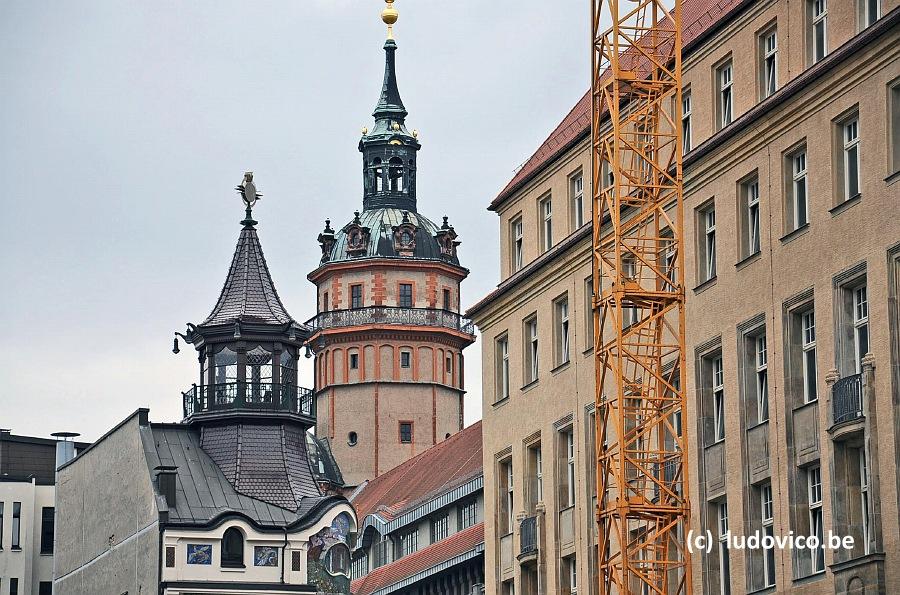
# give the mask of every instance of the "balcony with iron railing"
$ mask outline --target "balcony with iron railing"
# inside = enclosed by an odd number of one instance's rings
[[[299,417],[309,422],[315,423],[315,399],[311,390],[291,384],[281,384],[268,382],[238,381],[199,386],[195,384],[187,391],[183,393],[183,411],[185,419],[208,414],[212,417],[238,411],[285,414]]]
[[[855,374],[837,380],[832,386],[832,402],[833,424],[836,425],[854,421],[863,417],[863,405],[862,374]]]
[[[329,311],[320,313],[306,322],[314,331],[361,326],[379,325],[396,326],[420,326],[452,330],[474,336],[474,325],[470,320],[455,312],[441,309],[382,306],[368,307]]]
[[[520,525],[520,545],[518,559],[521,560],[532,557],[537,553],[538,547],[538,531],[537,516],[529,516],[521,520]]]

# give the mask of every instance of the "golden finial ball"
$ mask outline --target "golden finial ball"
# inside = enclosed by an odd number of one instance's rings
[[[397,22],[399,14],[397,10],[393,5],[394,0],[386,0],[387,5],[380,15],[384,23],[390,26],[393,25]]]

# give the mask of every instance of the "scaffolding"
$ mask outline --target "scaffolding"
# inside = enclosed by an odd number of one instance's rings
[[[592,0],[592,148],[594,329],[596,374],[597,498],[599,594],[604,595],[689,593],[691,588],[689,553],[684,545],[690,513],[686,451],[684,376],[685,372],[681,86],[681,0],[670,10],[657,0]],[[601,16],[612,18],[612,27],[601,31]]]

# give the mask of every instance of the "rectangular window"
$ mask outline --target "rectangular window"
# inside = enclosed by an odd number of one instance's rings
[[[449,533],[449,515],[446,513],[436,517],[432,517],[430,522],[431,538],[431,543],[435,543],[448,537]]]
[[[513,468],[511,459],[507,459],[499,463],[498,468],[498,491],[497,495],[500,512],[499,519],[499,532],[501,536],[511,534],[513,529],[514,500],[513,495]]]
[[[349,357],[349,368],[355,370],[359,368],[359,354],[355,353],[351,353]]]
[[[575,555],[565,558],[565,560],[567,569],[569,593],[573,594],[577,593],[577,564]]]
[[[861,514],[864,551],[866,555],[870,553],[870,543],[872,535],[871,517],[869,513],[870,500],[869,493],[869,481],[867,457],[865,447],[858,448],[859,456],[860,496],[860,510]]]
[[[728,520],[728,511],[727,502],[723,500],[716,505],[717,513],[717,528],[719,567],[720,595],[730,595],[730,560],[729,549],[727,541],[729,531]]]
[[[525,358],[525,373],[526,385],[538,379],[538,363],[539,359],[538,344],[538,326],[537,317],[534,316],[524,322],[524,332],[525,342],[524,346]]]
[[[40,543],[40,554],[52,554],[54,550],[55,509],[52,507],[42,507]]]
[[[889,127],[888,135],[890,159],[889,175],[900,171],[900,82],[895,82],[889,89],[888,107],[889,111],[888,115]]]
[[[809,37],[811,63],[816,63],[823,59],[827,54],[827,0],[808,0],[810,24]]]
[[[408,444],[412,443],[413,439],[413,423],[409,421],[400,421],[399,424],[399,434],[400,442],[404,444]]]
[[[533,449],[534,455],[535,479],[535,503],[543,501],[543,469],[542,452],[540,444]]]
[[[843,156],[842,166],[843,182],[843,200],[849,200],[860,194],[860,170],[859,123],[858,115],[842,124]]]
[[[587,349],[593,347],[594,335],[593,304],[593,299],[594,293],[592,276],[584,279],[584,317],[586,342],[585,347]]]
[[[865,28],[873,25],[880,17],[881,5],[880,0],[860,0],[860,17],[861,28]]]
[[[817,399],[817,371],[816,348],[815,316],[814,311],[810,310],[801,314],[801,337],[803,386],[804,402],[808,403]]]
[[[362,290],[362,284],[355,284],[351,286],[351,308],[355,309],[363,307]]]
[[[324,292],[323,296],[322,307],[322,312],[328,312],[329,310],[329,292]]]
[[[418,548],[417,544],[418,530],[414,528],[398,536],[395,549],[396,552],[395,559],[398,559],[415,552]]]
[[[718,97],[717,105],[719,118],[717,130],[725,127],[731,124],[733,116],[733,79],[732,62],[730,59],[716,69],[716,74]]]
[[[788,222],[790,226],[788,232],[799,229],[808,225],[808,206],[807,169],[806,150],[804,148],[788,156],[791,174],[791,189],[788,206],[789,210]]]
[[[9,593],[11,595],[19,595],[18,584],[18,578],[10,578],[10,582]]]
[[[572,216],[573,231],[581,227],[584,223],[584,191],[583,174],[580,172],[570,178],[570,188]]]
[[[452,375],[453,369],[453,355],[450,353],[448,353],[445,358],[445,371],[447,375]]]
[[[704,282],[713,279],[716,275],[716,217],[714,205],[713,205],[699,211],[698,216],[702,232],[699,242],[700,254],[699,253],[700,260],[699,264],[700,274],[700,279]]]
[[[767,351],[766,334],[755,337],[755,343],[756,347],[755,354],[757,414],[757,419],[758,423],[766,422],[769,418],[768,393],[767,360]]]
[[[443,299],[443,309],[447,311],[451,311],[452,309],[451,297],[451,293],[449,289],[443,289],[442,295]]]
[[[712,383],[714,426],[714,440],[717,442],[724,440],[725,436],[725,412],[724,389],[724,375],[722,357],[718,356],[712,360]]]
[[[497,394],[496,401],[500,401],[509,397],[510,379],[509,344],[508,336],[504,335],[496,340],[496,361],[497,387],[496,385]]]
[[[522,268],[524,263],[523,250],[523,237],[524,231],[522,218],[518,217],[511,222],[511,239],[512,237],[511,254],[512,272],[514,273]]]
[[[411,368],[411,351],[400,351],[400,368]]]
[[[555,340],[556,362],[557,366],[562,365],[569,362],[569,315],[568,298],[567,296],[557,299],[554,304],[555,324]]]
[[[822,491],[821,468],[817,465],[807,469],[806,473],[807,481],[810,536],[817,536],[822,546],[811,552],[811,572],[816,573],[825,571],[824,548],[824,522],[822,504]]]
[[[41,581],[39,584],[39,591],[38,595],[52,595],[52,582],[48,581]]]
[[[770,537],[774,538],[774,513],[772,489],[770,482],[761,486],[760,493],[760,498],[761,520],[763,537]],[[776,578],[775,563],[775,545],[763,548],[763,565],[764,587],[771,587],[775,585]]]
[[[636,261],[633,256],[629,255],[622,258],[622,273],[627,281],[635,284],[639,284]],[[639,318],[639,312],[637,307],[630,306],[622,308],[622,329],[629,328],[638,322]]]
[[[567,507],[575,506],[575,443],[573,429],[563,432],[563,436],[565,451],[565,488],[563,504]]]
[[[767,31],[760,36],[760,53],[761,63],[760,67],[761,77],[761,99],[765,99],[775,93],[778,87],[777,60],[777,30],[773,28]]]
[[[691,120],[692,110],[691,93],[689,89],[682,92],[682,129],[683,137],[682,142],[683,154],[687,154],[692,149],[692,133]]]
[[[740,255],[745,258],[760,252],[761,245],[760,238],[760,198],[758,178],[755,177],[742,183],[740,187],[742,206],[743,210],[742,225],[743,229]]]
[[[476,524],[477,520],[477,500],[472,500],[459,506],[458,511],[458,531],[461,531]]]
[[[0,500],[0,550],[3,546],[4,524],[4,503]]]
[[[410,308],[413,306],[413,297],[412,284],[402,283],[399,286],[399,307]]]
[[[551,249],[553,245],[552,224],[552,206],[551,197],[548,197],[540,201],[539,206],[541,226],[541,243],[542,247],[545,252]]]
[[[11,539],[11,548],[15,550],[21,549],[20,539],[21,537],[21,502],[14,502],[12,510]]]
[[[869,350],[868,310],[867,293],[866,284],[853,289],[853,314],[854,336],[854,344],[856,371],[857,375],[862,372],[861,360]]]
[[[664,291],[675,291],[678,281],[678,272],[676,267],[677,249],[677,245],[674,239],[672,229],[667,229],[662,231],[661,236],[666,239],[662,265],[664,273],[669,280],[664,284]]]

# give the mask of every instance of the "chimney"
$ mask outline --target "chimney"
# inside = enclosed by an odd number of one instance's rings
[[[177,466],[164,465],[160,465],[155,468],[157,475],[157,487],[160,494],[165,498],[167,505],[171,508],[175,507],[176,503],[176,486]]]
[[[68,432],[56,432],[50,435],[56,439],[56,458],[55,465],[57,469],[75,458],[75,446],[73,438],[80,436],[80,433]]]

